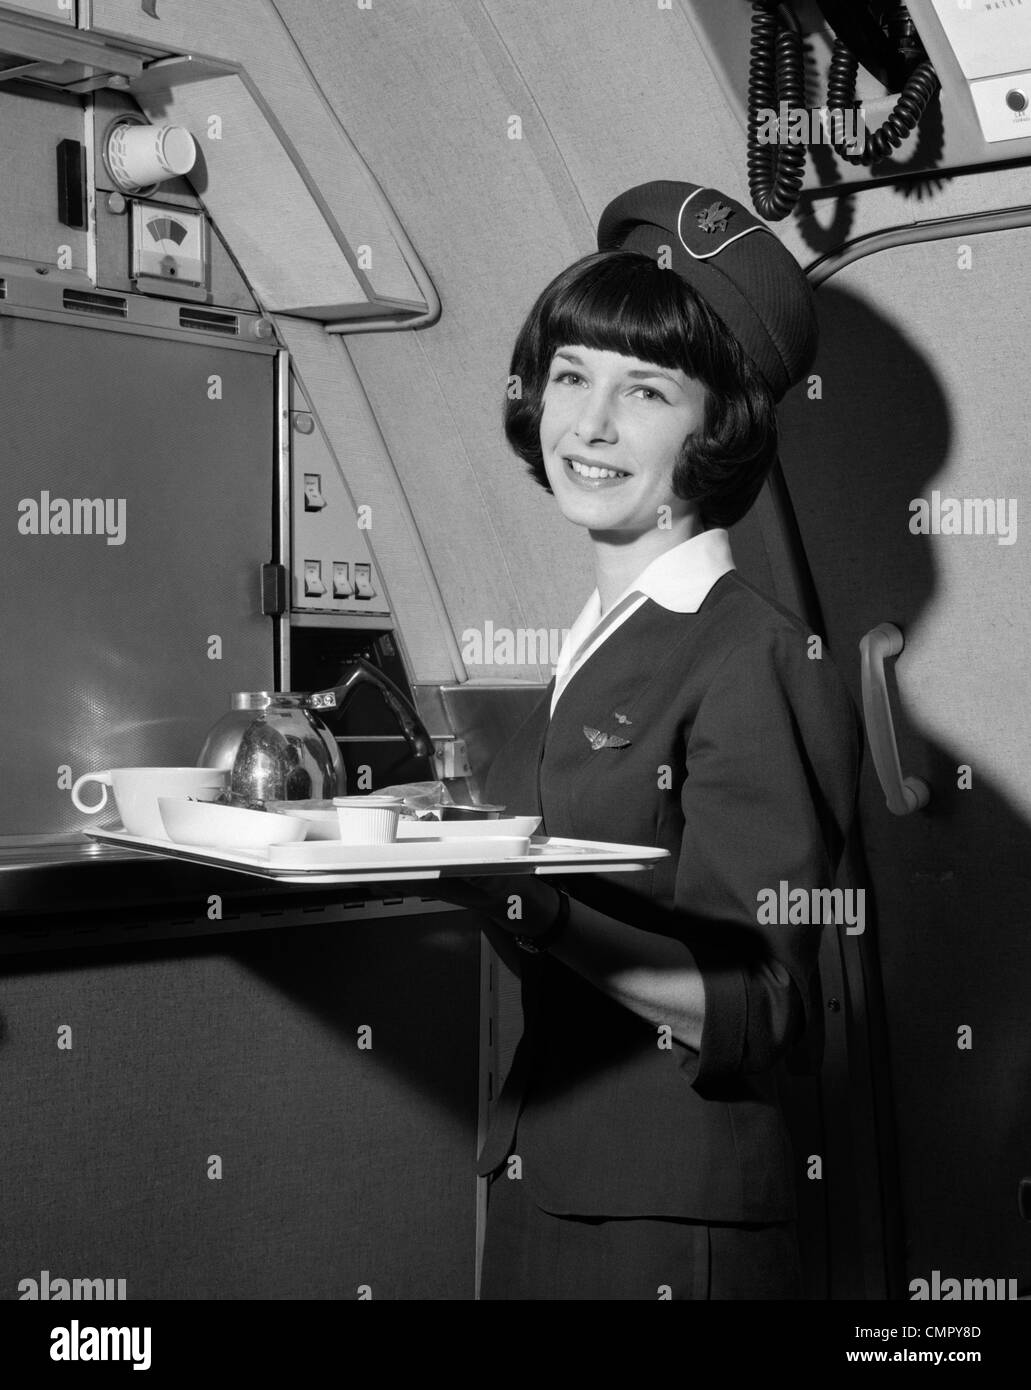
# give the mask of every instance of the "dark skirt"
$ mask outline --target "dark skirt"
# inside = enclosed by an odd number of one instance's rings
[[[562,1216],[541,1210],[526,1193],[521,1179],[509,1179],[503,1168],[490,1182],[480,1298],[484,1300],[748,1300],[801,1299],[803,1295],[794,1222],[761,1225],[711,1224],[671,1218],[619,1218]]]

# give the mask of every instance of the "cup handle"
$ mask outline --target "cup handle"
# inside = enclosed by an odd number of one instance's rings
[[[107,788],[111,785],[109,773],[103,772],[94,774],[84,774],[77,779],[71,790],[71,798],[74,805],[81,813],[88,815],[96,814],[103,810],[107,803],[108,795]],[[101,798],[99,802],[91,806],[84,803],[80,798],[79,793],[80,788],[90,781],[101,783]]]

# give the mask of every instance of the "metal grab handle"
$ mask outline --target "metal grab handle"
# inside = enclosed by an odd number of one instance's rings
[[[885,659],[899,656],[904,647],[904,638],[900,629],[891,623],[882,623],[864,636],[860,641],[863,709],[868,741],[875,768],[890,811],[897,815],[905,815],[924,807],[930,799],[930,789],[924,781],[916,777],[902,777],[884,669]]]

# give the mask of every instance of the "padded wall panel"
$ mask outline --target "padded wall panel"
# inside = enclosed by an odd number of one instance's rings
[[[111,950],[6,963],[0,983],[0,1106],[4,1128],[0,1260],[2,1298],[16,1298],[23,1278],[125,1278],[128,1299],[356,1299],[359,1285],[370,1284],[374,1300],[473,1298],[479,933],[436,916],[280,931],[122,953]],[[371,1048],[358,1050],[358,1028],[371,1027]],[[58,1049],[58,1028],[68,1026],[72,1046]],[[221,1160],[221,1178],[208,1176],[215,1155]]]
[[[1017,1210],[1017,1183],[1031,1171],[1031,1045],[1027,1001],[1031,946],[1027,925],[1028,860],[1031,855],[1031,755],[1026,734],[1029,547],[1020,525],[1027,496],[1027,442],[1031,421],[1021,345],[1026,314],[1026,267],[1031,235],[1024,230],[963,239],[972,251],[969,268],[961,268],[958,241],[932,242],[885,252],[850,265],[818,292],[825,340],[816,367],[822,378],[823,401],[795,397],[785,413],[788,477],[837,659],[858,698],[859,638],[883,620],[899,624],[907,642],[890,678],[903,770],[929,781],[933,798],[926,811],[899,820],[889,813],[867,760],[861,823],[876,897],[909,1244],[907,1277],[1017,1277],[1031,1291],[1031,1244]],[[1015,541],[1002,545],[994,535],[911,534],[912,503],[937,491],[943,499],[1000,499],[1018,508]],[[971,767],[972,787],[960,790],[960,765]],[[972,1047],[961,1047],[963,1026],[970,1026]]]

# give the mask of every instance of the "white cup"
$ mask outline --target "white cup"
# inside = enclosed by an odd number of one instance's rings
[[[115,126],[108,139],[106,150],[107,158],[116,181],[126,190],[148,186],[189,173],[196,160],[196,145],[190,132],[183,127],[171,125],[157,126],[126,121]]]
[[[228,771],[220,769],[189,767],[158,767],[154,768],[124,768],[85,774],[78,778],[71,790],[72,803],[82,814],[95,815],[104,810],[108,799],[108,786],[112,790],[116,806],[127,833],[143,838],[164,840],[168,838],[158,804],[158,797],[192,798],[199,800],[214,800],[227,783]],[[101,799],[91,806],[81,799],[79,790],[92,781],[101,785]]]
[[[349,797],[337,797],[332,800],[337,812],[341,839],[344,843],[359,844],[383,844],[395,842],[397,835],[397,828],[403,801],[401,797],[366,795]]]

